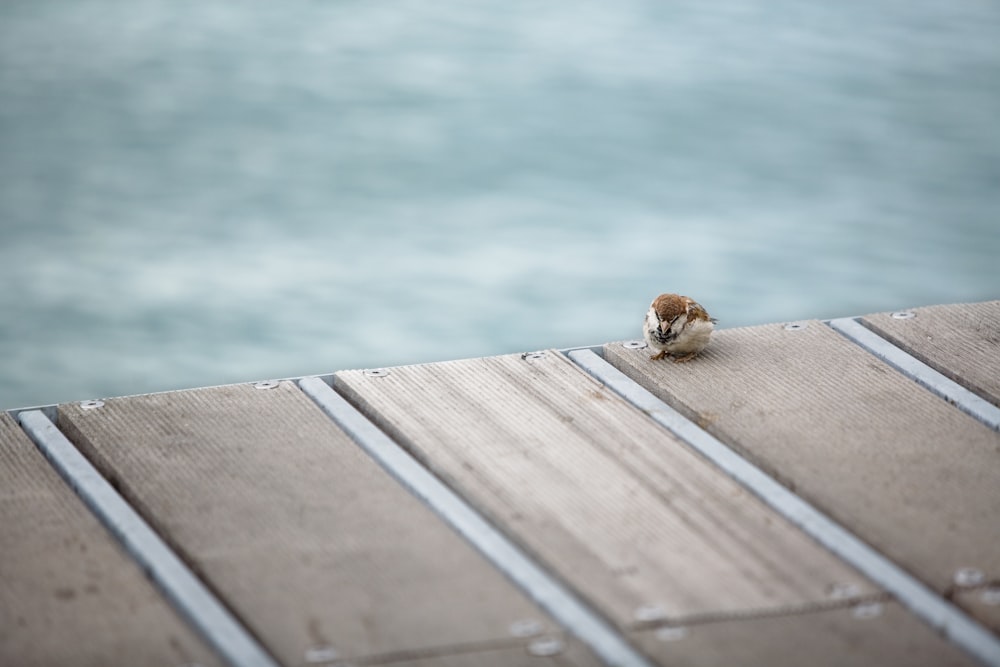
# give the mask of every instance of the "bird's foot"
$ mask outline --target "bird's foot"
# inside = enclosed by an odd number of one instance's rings
[[[652,355],[650,356],[650,360],[659,360],[663,359],[666,355],[666,350],[662,350],[657,353],[658,354]]]

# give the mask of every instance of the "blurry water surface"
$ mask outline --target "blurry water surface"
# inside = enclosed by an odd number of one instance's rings
[[[1000,297],[1000,4],[978,0],[805,3],[789,0],[565,2],[286,2],[35,0],[0,4],[0,408],[51,402],[635,338],[649,300],[662,290],[691,294],[727,327]]]

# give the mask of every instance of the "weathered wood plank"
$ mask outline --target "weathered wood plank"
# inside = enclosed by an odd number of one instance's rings
[[[73,665],[101,667],[111,664],[175,666],[185,664],[218,665],[222,662],[182,620],[63,481],[12,419],[0,412],[0,611],[0,665]]]
[[[199,572],[271,651],[287,665],[301,664],[306,656],[333,650],[340,659],[399,661],[422,656],[466,656],[466,664],[486,664],[505,647],[523,652],[529,640],[513,637],[508,630],[513,622],[532,617],[553,631],[556,625],[512,586],[478,554],[367,457],[292,384],[284,382],[269,390],[243,385],[107,400],[101,409],[83,410],[74,404],[59,406],[59,425],[190,565]],[[556,657],[579,665],[594,661],[589,653],[580,648]]]
[[[750,618],[638,633],[638,643],[649,652],[660,651],[668,665],[679,667],[713,665],[757,665],[769,667],[793,667],[821,664],[826,660],[835,665],[897,665],[939,667],[975,664],[960,650],[926,629],[922,623],[895,603],[881,604],[770,618]]]
[[[346,390],[371,417],[501,524],[520,529],[517,536],[549,562],[576,572],[589,597],[602,602],[618,625],[629,626],[638,608],[656,603],[669,618],[801,606],[827,601],[832,586],[848,582],[875,593],[859,575],[830,556],[650,420],[601,387],[557,353],[549,353],[542,359],[526,360],[513,356],[396,368],[383,378],[352,371],[335,374],[335,385]],[[697,577],[680,576],[696,566]]]
[[[829,554],[660,427],[586,375],[557,352],[542,355],[510,356],[394,368],[380,377],[352,370],[335,374],[335,386],[391,435],[586,597],[622,629],[638,631],[642,619],[658,618],[680,623],[686,619],[806,613],[827,605],[839,591],[858,597],[877,590],[859,574]],[[936,645],[937,637],[914,621],[913,645]],[[654,642],[644,647],[659,659],[669,661],[666,643]],[[859,625],[857,631],[876,644],[880,641]],[[828,632],[820,622],[810,630],[820,634]],[[839,663],[835,652],[825,658]],[[771,642],[787,641],[771,634]]]
[[[1000,300],[989,302],[935,306],[911,309],[915,317],[905,319],[893,317],[891,313],[870,314],[860,319],[863,324],[894,344],[938,371],[994,404],[1000,407]]]
[[[617,343],[605,346],[605,356],[612,364],[744,455],[941,593],[948,592],[956,569],[973,566],[983,570],[991,579],[1000,576],[1000,525],[995,514],[1000,502],[1000,435],[912,382],[820,322],[808,322],[805,327],[787,329],[781,325],[721,330],[702,356],[688,364],[652,363],[646,350],[630,350]]]

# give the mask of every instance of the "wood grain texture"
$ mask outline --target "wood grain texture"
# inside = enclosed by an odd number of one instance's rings
[[[868,667],[874,665],[905,665],[909,667],[971,667],[978,663],[959,649],[925,627],[922,623],[895,603],[883,603],[874,616],[857,615],[854,608],[839,609],[781,617],[741,619],[668,630],[661,635],[654,631],[637,633],[636,642],[649,652],[658,651],[664,656],[664,662],[674,667],[696,667],[726,665],[738,665],[742,667],[815,667],[826,665]]]
[[[175,612],[84,505],[11,418],[0,411],[0,637],[0,664],[14,666],[68,665],[102,667],[113,664],[177,666],[184,664],[219,665],[223,664]]]
[[[394,368],[385,377],[371,377],[359,371],[337,372],[334,383],[372,419],[555,572],[568,581],[621,628],[633,627],[639,607],[657,604],[665,617],[676,619],[734,613],[795,611],[828,602],[832,586],[850,583],[862,594],[876,591],[862,576],[833,557],[648,418],[600,385],[555,351],[538,358],[510,356]]]
[[[995,405],[1000,406],[1000,301],[936,306],[910,309],[917,316],[910,319],[893,319],[890,313],[881,313],[864,316],[861,321],[864,325],[918,359]]]
[[[101,409],[85,411],[74,405],[60,405],[59,425],[117,486],[139,511],[224,600],[265,645],[286,665],[301,664],[310,648],[332,647],[341,660],[405,661],[408,657],[462,655],[524,647],[525,640],[510,637],[509,626],[518,619],[533,618],[554,629],[554,623],[512,586],[477,553],[366,456],[290,382],[265,390],[243,385],[107,400]]]
[[[1000,573],[1000,520],[1000,435],[927,391],[820,322],[809,322],[804,329],[786,330],[781,324],[719,331],[702,357],[688,364],[651,363],[645,350],[629,350],[616,343],[605,346],[605,356],[612,364],[753,461],[863,539],[939,591],[948,592],[954,572],[960,567],[978,567],[995,579]]]

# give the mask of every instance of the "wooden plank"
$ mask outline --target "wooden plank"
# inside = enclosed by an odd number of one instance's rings
[[[525,360],[517,355],[397,368],[381,378],[354,371],[336,373],[335,381],[368,415],[496,521],[513,529],[529,548],[562,571],[569,567],[589,598],[600,601],[617,624],[628,627],[639,608],[657,603],[669,618],[806,606],[828,601],[833,585],[850,582],[869,594],[877,591],[857,574],[826,553],[661,428],[589,378],[558,353],[547,353],[543,359]],[[680,577],[696,563],[700,577]]]
[[[825,660],[838,665],[897,665],[939,667],[977,664],[959,649],[925,628],[922,623],[894,602],[787,616],[740,619],[638,633],[637,642],[649,652],[659,651],[670,666],[741,665],[758,665],[770,667],[795,667],[819,664]]]
[[[893,317],[892,313],[871,314],[860,319],[864,325],[926,364],[995,405],[1000,406],[1000,300],[989,302],[935,306],[912,309],[906,312],[916,315],[908,318]]]
[[[859,574],[830,555],[649,419],[587,376],[556,352],[541,355],[509,356],[394,368],[379,377],[353,370],[335,374],[335,386],[435,472],[573,586],[621,628],[636,632],[648,618],[673,623],[780,615],[794,616],[837,604],[837,592],[853,596],[871,595],[876,589]],[[823,641],[842,642],[843,652],[862,635],[875,647],[892,635],[862,629]],[[936,645],[938,638],[919,622],[909,619],[913,645]],[[654,642],[643,647],[662,662],[671,662],[665,642]],[[837,651],[812,657],[811,664],[841,664]],[[787,643],[781,624],[761,642]],[[818,622],[809,631],[824,636],[830,629]]]
[[[977,567],[993,578],[1000,576],[1000,526],[995,512],[1000,503],[1000,435],[933,395],[821,323],[811,322],[791,328],[775,325],[718,331],[704,355],[687,364],[652,363],[646,350],[625,349],[620,343],[604,346],[608,361],[761,467],[941,593],[948,591],[957,569]]]
[[[427,656],[467,655],[471,664],[485,664],[503,648],[525,650],[531,639],[513,637],[508,628],[519,619],[535,619],[551,631],[557,626],[436,517],[377,466],[306,397],[290,382],[281,382],[269,390],[242,385],[106,400],[103,407],[86,411],[73,403],[59,407],[59,425],[187,562],[202,575],[263,643],[285,664],[300,664],[310,656],[336,653],[337,659],[385,662]],[[541,665],[560,659],[583,666],[594,659],[580,648],[577,653],[536,660]]]
[[[7,413],[0,413],[0,640],[0,665],[50,665],[99,666],[118,664],[175,666],[185,664],[220,665],[220,660],[169,606],[130,558],[119,547],[52,468]]]
[[[579,638],[606,664],[622,667],[649,667],[648,661],[602,618],[580,601],[566,585],[551,575],[443,482],[370,421],[327,383],[316,376],[298,380],[297,385],[325,414],[357,443],[359,447],[478,551],[508,579],[560,623],[567,632]]]

